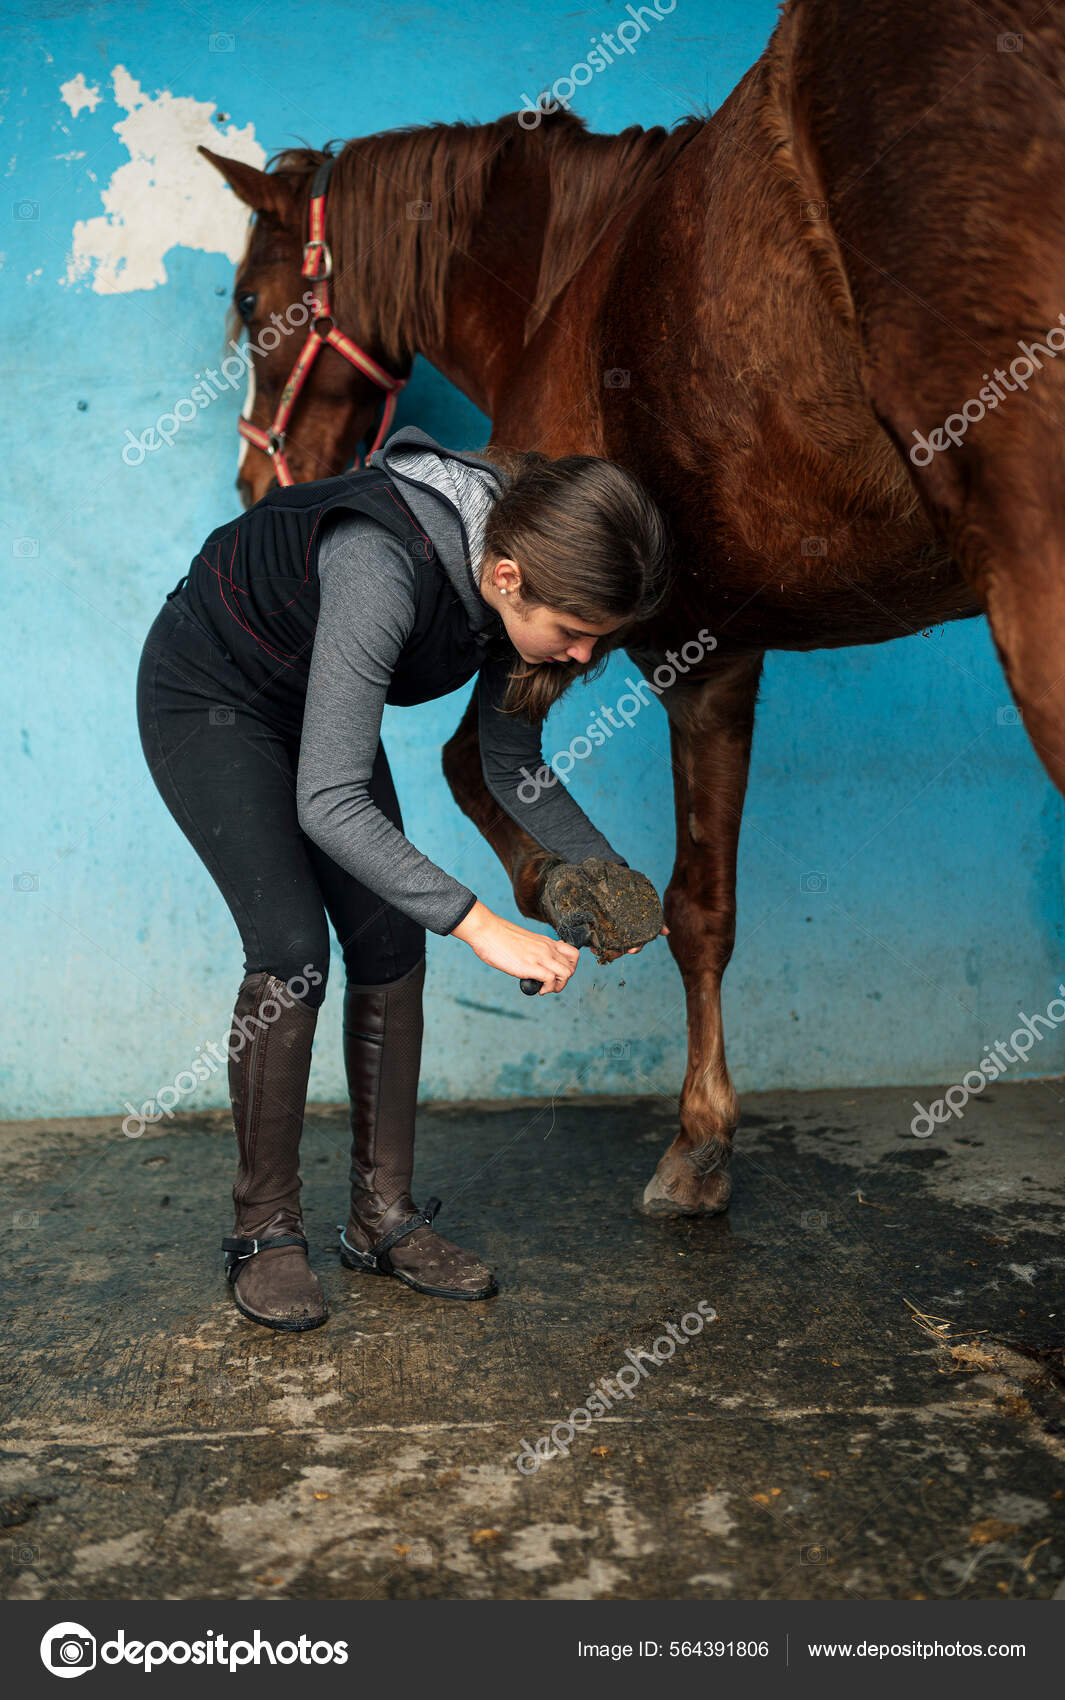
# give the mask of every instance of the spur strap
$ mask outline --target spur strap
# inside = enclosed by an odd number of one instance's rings
[[[252,1257],[261,1251],[288,1246],[297,1246],[308,1252],[308,1241],[302,1235],[284,1234],[260,1239],[241,1237],[231,1237],[221,1240],[221,1247],[227,1254],[225,1264],[226,1275],[231,1277],[233,1271],[240,1262]]]
[[[381,1237],[368,1252],[362,1252],[348,1243],[341,1225],[341,1240],[348,1250],[363,1261],[363,1267],[383,1269],[387,1274],[393,1268],[388,1253],[399,1241],[423,1225],[430,1226],[441,1207],[441,1199],[431,1196],[424,1208],[416,1210],[411,1216]]]

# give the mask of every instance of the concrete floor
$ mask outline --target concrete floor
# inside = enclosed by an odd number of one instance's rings
[[[927,1142],[909,1135],[913,1089],[752,1096],[745,1102],[731,1214],[709,1221],[643,1219],[633,1205],[673,1129],[675,1106],[660,1097],[446,1106],[421,1111],[419,1196],[443,1195],[442,1231],[478,1247],[496,1268],[502,1293],[485,1304],[449,1304],[340,1267],[332,1248],[342,1211],[347,1141],[341,1110],[312,1108],[304,1140],[304,1200],[314,1259],[334,1312],[325,1327],[303,1335],[270,1334],[237,1314],[220,1270],[234,1157],[223,1114],[189,1115],[132,1143],[104,1119],[0,1128],[8,1177],[2,1500],[4,1597],[18,1599],[457,1597],[468,1598],[1045,1598],[1065,1595],[1065,1399],[1059,1378],[1065,1334],[1062,1223],[1065,1085],[1054,1081],[996,1087]],[[609,1376],[703,1298],[719,1316],[641,1381],[632,1398],[528,1477],[514,1458],[587,1396],[591,1379]]]

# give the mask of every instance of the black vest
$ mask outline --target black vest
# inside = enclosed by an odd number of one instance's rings
[[[300,724],[319,607],[318,550],[332,515],[347,512],[369,516],[399,541],[413,562],[417,605],[415,624],[396,663],[385,700],[403,706],[430,700],[460,688],[479,668],[490,642],[502,632],[501,622],[493,621],[480,634],[472,631],[464,605],[435,552],[432,541],[410,511],[395,480],[379,467],[365,467],[328,479],[273,489],[240,517],[212,531],[176,589],[170,593],[231,658],[255,688],[261,712],[294,727]]]

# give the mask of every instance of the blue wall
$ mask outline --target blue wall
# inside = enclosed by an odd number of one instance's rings
[[[38,5],[4,13],[7,84],[0,143],[7,190],[0,281],[4,335],[2,618],[5,643],[3,902],[7,963],[0,1116],[118,1113],[169,1083],[200,1046],[224,1035],[242,965],[237,935],[223,902],[153,789],[136,736],[133,683],[142,636],[203,535],[234,509],[236,392],[226,393],[139,467],[124,465],[121,446],[155,420],[221,352],[234,228],[218,243],[180,203],[196,125],[213,127],[219,151],[250,153],[426,120],[492,119],[566,72],[625,10],[614,1],[578,12],[565,0],[516,9],[470,0],[463,6],[276,1],[207,14],[149,0],[137,5]],[[953,1080],[1054,996],[1062,965],[1062,809],[1020,729],[997,714],[1009,700],[982,621],[873,649],[769,660],[742,846],[737,954],[726,987],[731,1066],[740,1088]],[[606,970],[587,957],[564,997],[531,1002],[455,940],[431,936],[423,1097],[605,1090],[675,1093],[684,1072],[685,1032],[681,983],[664,942]],[[716,108],[764,45],[776,15],[768,0],[679,0],[674,12],[582,92],[579,107],[595,130],[674,120],[705,102]],[[449,799],[438,758],[468,692],[418,710],[387,709],[384,730],[412,840],[506,914],[510,889],[496,860]],[[627,858],[664,889],[672,862],[672,805],[665,716],[652,704],[625,735],[575,771],[574,794]],[[459,447],[484,442],[488,423],[420,361],[398,416]],[[561,748],[623,687],[628,664],[619,659],[591,694],[572,693],[547,722],[545,752]],[[341,1098],[338,959],[316,1049],[312,1095]],[[1054,1035],[1015,1073],[1061,1071],[1065,1053]],[[222,1105],[220,1078],[186,1102]]]

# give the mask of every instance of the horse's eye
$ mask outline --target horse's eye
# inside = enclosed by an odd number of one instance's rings
[[[254,293],[245,293],[238,296],[236,302],[238,312],[243,322],[248,323],[254,314],[257,298]]]

